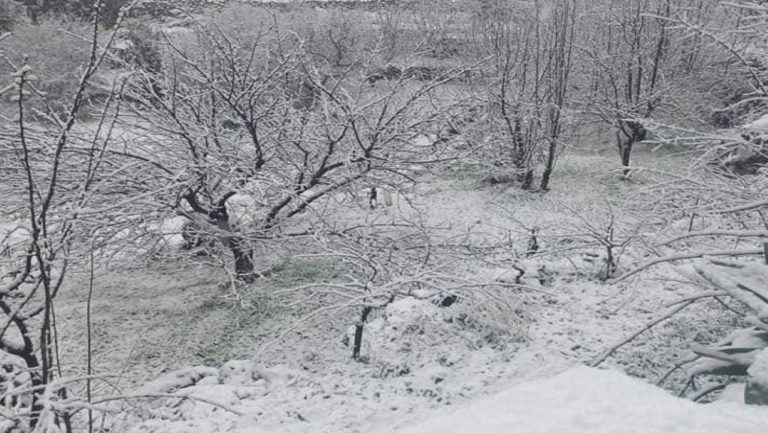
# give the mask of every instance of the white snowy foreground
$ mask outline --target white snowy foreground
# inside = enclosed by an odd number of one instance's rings
[[[768,408],[748,406],[727,402],[703,405],[675,397],[658,388],[614,371],[577,367],[551,378],[520,384],[498,394],[402,430],[397,433],[546,433],[747,433],[768,432]]]
[[[389,416],[369,418],[369,422],[349,430],[334,422],[320,422],[323,415],[312,409],[313,404],[305,401],[304,413],[310,413],[311,418],[287,422],[275,419],[286,412],[280,405],[258,405],[255,390],[235,389],[228,385],[198,385],[180,390],[180,395],[194,395],[209,402],[174,420],[150,419],[127,430],[133,433],[184,433],[217,432],[240,433],[337,433],[341,431],[391,433],[759,433],[768,432],[768,407],[748,406],[733,402],[699,404],[672,396],[663,390],[618,372],[584,367],[575,367],[553,377],[522,382],[494,395],[437,411],[417,410],[407,414],[393,413]],[[326,418],[345,418],[355,402],[349,401],[321,409]],[[177,378],[211,374],[202,367],[188,370]],[[382,403],[378,409],[382,412],[389,412],[390,408]],[[155,384],[164,386],[172,384],[166,379]],[[218,404],[230,406],[229,410],[221,411]],[[165,407],[164,411],[173,411],[173,407]]]

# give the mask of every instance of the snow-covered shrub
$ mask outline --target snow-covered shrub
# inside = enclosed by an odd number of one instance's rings
[[[690,376],[710,375],[747,377],[744,399],[747,404],[768,405],[768,266],[757,263],[742,263],[710,259],[694,266],[695,273],[691,277],[708,286],[714,287],[746,305],[754,314],[746,319],[752,326],[735,330],[714,346],[693,348],[700,358],[689,366]]]
[[[712,147],[712,161],[714,166],[721,166],[735,175],[755,175],[768,161],[768,114],[766,114],[751,123],[726,131],[726,135],[733,137]]]
[[[525,337],[522,314],[514,315],[488,305],[474,305],[467,301],[455,303],[449,307],[441,307],[432,300],[406,297],[397,300],[386,306],[377,317],[365,324],[365,334],[361,350],[361,360],[381,366],[381,376],[402,376],[430,365],[450,366],[451,347],[462,346],[475,350],[484,349],[503,349],[512,343],[522,341]],[[355,335],[355,326],[350,326],[343,338],[344,344],[351,345]]]
[[[424,335],[427,329],[438,323],[442,322],[440,308],[428,301],[409,297],[395,301],[384,308],[380,316],[368,322],[365,326],[367,336],[363,341],[360,357],[370,362],[381,362],[394,365],[402,362],[411,353],[414,340]],[[351,344],[354,338],[355,326],[351,326],[344,338],[344,344]],[[407,372],[407,368],[402,371]]]

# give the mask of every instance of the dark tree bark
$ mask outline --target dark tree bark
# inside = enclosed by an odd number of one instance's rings
[[[239,281],[248,282],[252,282],[255,278],[255,266],[253,258],[253,251],[250,247],[244,246],[242,240],[235,238],[230,238],[228,242],[230,250],[233,254],[235,262],[235,269],[236,277]]]
[[[0,310],[7,316],[11,317],[11,321],[13,322],[20,333],[22,338],[23,347],[20,349],[4,345],[0,337],[0,350],[21,358],[24,362],[30,374],[31,384],[33,388],[44,387],[46,382],[39,372],[41,365],[36,353],[34,344],[30,335],[30,331],[25,320],[18,315],[14,314],[10,306],[4,302],[0,296]],[[32,400],[31,402],[29,427],[34,429],[38,422],[39,416],[43,409],[40,399],[40,393],[31,393]]]
[[[634,143],[631,139],[622,139],[620,136],[618,139],[618,146],[622,167],[622,174],[624,179],[628,179],[631,171],[630,166],[630,161],[631,153]]]
[[[228,213],[225,206],[223,206],[213,212],[209,215],[210,223],[222,232],[218,238],[222,245],[229,249],[233,253],[235,275],[237,280],[243,282],[252,282],[255,278],[255,267],[253,259],[253,250],[248,246],[246,241],[233,233]]]
[[[364,326],[372,310],[372,307],[368,306],[363,308],[360,321],[356,326],[355,331],[353,347],[353,359],[359,362],[360,358],[360,353],[362,345],[362,341]]]
[[[201,205],[194,192],[190,192],[183,196],[194,212],[205,215],[209,224],[216,229],[217,233],[216,238],[223,246],[232,252],[234,260],[234,271],[237,280],[243,282],[252,282],[255,278],[255,266],[253,258],[253,249],[248,245],[246,240],[234,233],[232,225],[226,204],[227,200],[232,197],[235,193],[226,193],[213,207],[213,209],[207,209]]]
[[[550,139],[548,150],[546,163],[544,171],[543,171],[541,180],[540,187],[542,191],[548,191],[552,173],[554,169],[555,157],[557,150],[557,143],[555,139]]]
[[[624,179],[629,179],[631,172],[630,163],[631,153],[634,145],[646,139],[647,131],[642,125],[642,124],[636,121],[621,122],[620,130],[617,134],[617,143],[622,166],[623,167],[622,174]]]
[[[532,185],[534,175],[534,171],[531,165],[531,153],[533,146],[528,137],[523,135],[522,121],[519,117],[515,117],[512,134],[514,154],[514,163],[521,189],[528,190]]]

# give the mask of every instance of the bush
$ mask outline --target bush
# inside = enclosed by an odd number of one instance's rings
[[[752,311],[753,315],[747,319],[753,326],[735,330],[720,343],[712,347],[695,348],[694,352],[701,357],[690,367],[689,372],[692,377],[707,375],[747,378],[744,399],[747,404],[768,405],[768,266],[755,263],[744,264],[710,259],[704,264],[695,266],[695,279],[709,286],[718,288],[742,303]]]

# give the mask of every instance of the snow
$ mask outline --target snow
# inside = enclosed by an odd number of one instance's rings
[[[182,369],[178,371],[166,374],[152,381],[147,383],[140,388],[138,394],[151,394],[172,392],[179,389],[191,386],[206,377],[218,374],[218,370],[210,367],[196,366]]]
[[[746,304],[757,313],[757,318],[768,318],[768,305],[765,301],[768,297],[768,269],[761,263],[738,263],[713,259],[708,259],[694,266],[698,274],[706,281],[720,289],[727,291],[730,295]]]
[[[260,206],[255,197],[259,196],[259,191],[253,191],[252,195],[244,193],[238,193],[231,197],[227,202],[228,209],[233,223],[243,226],[253,225],[264,216],[264,206]]]
[[[757,408],[728,403],[701,405],[669,395],[665,391],[614,371],[577,367],[551,378],[523,383],[493,396],[399,431],[399,433],[490,433],[513,432],[540,433],[558,432],[579,433],[656,433],[663,432],[686,433],[751,433],[768,430],[768,408]]]
[[[431,135],[430,136],[424,135],[418,135],[418,136],[414,138],[412,142],[414,146],[423,147],[431,147],[436,139],[436,137]]]
[[[155,413],[140,426],[128,431],[176,433],[226,431],[231,433],[294,432],[312,432],[366,431],[374,433],[493,433],[514,432],[537,433],[753,433],[768,430],[768,408],[751,406],[725,401],[704,405],[675,397],[656,387],[616,371],[577,366],[555,376],[543,377],[535,375],[531,379],[508,386],[500,392],[473,402],[445,407],[432,415],[423,410],[408,414],[398,410],[403,401],[396,399],[375,398],[367,403],[366,410],[373,411],[369,421],[354,428],[342,417],[330,423],[318,425],[314,421],[325,418],[329,411],[351,414],[354,408],[337,399],[345,385],[307,393],[291,407],[282,406],[277,410],[263,399],[271,395],[281,394],[295,386],[295,379],[270,386],[268,380],[258,380],[246,386],[230,384],[221,369],[218,380],[213,376],[206,377],[193,386],[177,391],[178,395],[187,396],[197,401],[171,407],[157,407]],[[429,380],[443,380],[447,371],[435,368]],[[283,367],[272,372],[280,376]],[[319,406],[318,401],[327,402]]]
[[[10,257],[15,257],[23,255],[27,245],[28,245],[31,237],[29,230],[25,225],[20,222],[13,221],[11,222],[0,222],[0,254]]]
[[[742,127],[745,129],[752,130],[758,132],[768,132],[768,114],[762,116],[754,121]]]
[[[744,400],[745,391],[745,383],[732,383],[727,385],[718,398],[718,402],[729,402],[741,404],[745,404],[745,398]]]
[[[746,351],[735,353],[727,353],[730,360],[738,360],[740,364],[749,365],[753,363],[758,352],[761,348],[765,347],[766,343],[761,337],[758,330],[751,328],[745,329],[737,329],[733,331],[725,338],[719,341],[714,347],[710,348],[714,354],[718,354],[727,349],[746,349]],[[723,360],[712,357],[704,356],[689,364],[686,370],[690,376],[696,376],[702,374],[709,374],[717,369],[732,366],[734,362],[727,360]]]
[[[416,206],[400,213],[384,206],[369,210],[364,189],[356,199],[360,209],[340,206],[337,218],[351,221],[422,217],[429,226],[445,228],[434,236],[451,243],[458,238],[494,252],[455,270],[479,280],[514,283],[522,267],[526,272],[521,281],[530,289],[504,288],[497,290],[510,305],[497,312],[467,296],[448,309],[436,306],[432,294],[441,290],[414,290],[414,298],[401,299],[370,316],[363,335],[362,362],[351,361],[352,332],[360,311],[329,312],[312,324],[281,334],[315,304],[301,304],[302,310],[280,310],[280,314],[240,325],[233,331],[229,309],[209,306],[222,291],[178,271],[175,261],[148,271],[155,281],[139,284],[129,275],[109,287],[110,293],[97,313],[115,323],[115,331],[101,341],[121,341],[121,347],[112,344],[104,370],[122,360],[115,352],[131,358],[124,348],[136,332],[144,337],[135,344],[151,355],[160,352],[153,341],[167,339],[160,356],[133,359],[132,372],[154,377],[159,371],[202,363],[222,367],[172,392],[191,398],[142,400],[139,409],[123,405],[124,422],[110,421],[113,431],[170,433],[187,432],[299,432],[368,433],[419,432],[449,415],[451,409],[467,414],[493,400],[492,394],[507,395],[509,406],[494,415],[502,427],[484,431],[635,431],[618,426],[610,414],[621,411],[626,419],[640,419],[638,403],[654,418],[652,398],[643,396],[656,392],[660,406],[677,406],[670,423],[649,431],[686,432],[676,424],[686,412],[693,415],[729,407],[720,405],[692,408],[654,388],[610,372],[567,373],[575,385],[555,375],[578,362],[588,362],[657,317],[666,303],[701,292],[699,287],[657,282],[677,276],[671,267],[652,268],[644,280],[613,285],[601,283],[599,273],[605,267],[603,252],[579,237],[585,223],[576,214],[597,226],[604,217],[590,191],[578,183],[559,179],[554,190],[544,197],[501,188],[478,188],[474,180],[438,179],[422,183],[412,197]],[[698,303],[623,347],[604,363],[655,383],[659,373],[687,354],[694,333],[704,342],[713,340],[709,327],[734,326],[720,311]],[[541,251],[578,248],[579,254],[539,254],[526,258],[531,226],[538,228]],[[562,173],[593,178],[602,166],[565,160]],[[642,258],[630,250],[621,258],[623,270]],[[114,311],[125,295],[128,286],[135,307]],[[674,389],[687,377],[682,369],[664,385]],[[173,322],[174,329],[168,330],[168,311],[178,313],[187,323]],[[266,279],[252,291],[270,293],[272,282]],[[632,220],[622,218],[616,232],[623,236]],[[172,389],[188,376],[167,376]],[[61,311],[75,321],[82,323],[76,310]],[[205,402],[221,404],[248,416],[244,417]],[[593,421],[591,405],[606,415]],[[449,431],[482,432],[475,421],[469,429]],[[604,422],[607,430],[586,428]],[[596,374],[595,385],[582,384]],[[483,413],[474,418],[491,418]]]
[[[161,221],[156,229],[162,237],[165,245],[169,251],[178,251],[182,249],[186,242],[185,241],[182,234],[184,226],[190,221],[182,216],[176,216],[171,218],[167,218]]]
[[[761,386],[768,389],[768,348],[765,348],[757,354],[753,363],[748,370],[748,372],[754,382],[758,383]]]
[[[394,323],[405,323],[417,321],[420,317],[434,319],[439,315],[439,310],[435,305],[412,297],[408,297],[394,302],[388,305],[385,309],[385,315],[389,322]]]

